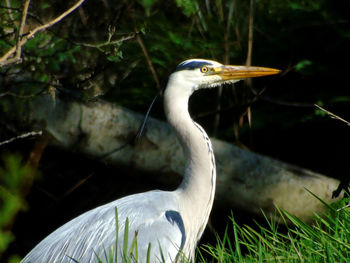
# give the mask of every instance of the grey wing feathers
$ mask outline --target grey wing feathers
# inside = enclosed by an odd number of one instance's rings
[[[118,207],[119,236],[117,252],[118,256],[118,262],[121,262],[121,256],[123,249],[123,244],[124,230],[126,218],[129,220],[129,245],[130,247],[135,235],[137,239],[138,262],[145,262],[149,243],[151,243],[151,251],[150,255],[151,262],[162,262],[162,254],[166,262],[171,262],[175,261],[179,251],[183,247],[186,240],[184,225],[177,206],[176,197],[173,192],[153,191],[129,196],[91,210],[70,221],[52,233],[37,245],[20,263],[71,263],[75,262],[86,263],[98,262],[97,254],[101,259],[105,259],[105,255],[109,254],[113,246],[115,252],[116,237],[115,216],[115,207]]]

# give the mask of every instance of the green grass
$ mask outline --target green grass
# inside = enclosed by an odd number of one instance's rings
[[[130,236],[129,229],[129,220],[130,219],[126,218],[123,236],[123,243],[121,259],[121,263],[135,263],[139,257],[138,253],[137,238],[137,233],[132,234],[133,238],[130,245],[128,245]],[[118,248],[119,240],[119,229],[120,223],[118,217],[118,210],[116,206],[115,211],[115,218],[116,234],[116,238],[115,247],[112,246],[108,251],[106,250],[103,255],[99,255],[95,254],[97,263],[118,263],[118,250],[116,254],[116,249]],[[150,263],[151,244],[148,245],[146,259],[145,263]],[[71,259],[76,263],[80,263],[80,262],[72,258]],[[162,262],[165,262],[164,257]]]
[[[296,217],[284,211],[277,210],[277,212],[284,223],[279,225],[276,220],[265,218],[265,225],[255,223],[255,226],[239,225],[231,216],[231,222],[227,227],[223,237],[218,236],[215,246],[211,245],[203,245],[198,250],[196,262],[204,263],[211,262],[233,262],[237,263],[262,262],[328,262],[332,263],[337,262],[350,262],[350,209],[349,205],[350,198],[346,198],[330,205],[325,203],[321,200],[328,209],[327,213],[323,216],[315,215],[314,220],[312,224],[308,224]],[[129,248],[128,243],[129,236],[128,231],[129,221],[125,222],[123,253],[120,263],[132,263],[137,262],[138,255],[136,238],[134,237]],[[110,251],[102,256],[95,255],[98,263],[117,263],[115,248],[112,247]],[[119,230],[118,213],[116,208],[116,248],[119,238],[118,234]],[[150,262],[150,251],[151,247],[149,245],[146,262]],[[187,260],[183,259],[180,263],[189,263]]]
[[[274,221],[266,218],[266,226],[256,223],[255,227],[237,224],[233,217],[231,219],[232,223],[227,229],[223,237],[218,237],[217,242],[215,246],[209,245],[202,246],[198,254],[199,262],[333,262],[350,262],[350,208],[346,206],[350,200],[350,198],[346,198],[331,205],[325,204],[328,208],[327,212],[324,216],[315,215],[315,219],[312,224],[308,224],[296,217],[284,211],[278,211],[285,224],[279,225]],[[207,261],[208,255],[211,260]]]
[[[223,237],[217,237],[217,241],[215,245],[203,245],[198,250],[196,262],[204,263],[211,262],[289,262],[350,262],[350,209],[348,205],[350,198],[346,198],[331,205],[325,203],[321,200],[328,209],[327,213],[323,216],[315,215],[313,223],[308,224],[296,217],[284,211],[276,211],[284,223],[280,224],[275,221],[266,217],[264,225],[255,222],[255,226],[241,225],[236,222],[232,215],[231,222],[227,227]],[[124,246],[123,257],[121,263],[132,262],[136,262],[137,254],[137,242],[135,239],[128,252],[126,243]],[[116,262],[110,255],[107,261],[99,259],[99,262],[106,263]],[[128,239],[127,230],[124,234],[124,241]],[[117,230],[119,224],[117,219],[116,224]]]

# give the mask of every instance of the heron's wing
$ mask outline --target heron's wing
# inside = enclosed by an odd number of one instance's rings
[[[151,242],[150,262],[161,262],[164,258],[167,263],[175,260],[178,254],[179,250],[183,248],[186,238],[185,230],[181,214],[179,213],[175,195],[171,192],[153,191],[145,193],[139,194],[126,197],[89,211],[74,219],[62,226],[52,233],[42,241],[23,259],[22,263],[38,263],[42,262],[59,263],[68,263],[78,262],[83,263],[98,262],[98,257],[105,260],[110,254],[112,247],[114,252],[116,247],[115,206],[118,210],[118,216],[119,228],[117,250],[118,258],[121,259],[122,252],[124,251],[124,243],[125,223],[127,218],[129,222],[128,239],[128,246],[126,249],[127,253],[133,252],[133,257],[138,257],[139,262],[145,262],[149,245]],[[137,243],[137,254],[134,245],[134,237],[136,237]]]
[[[124,251],[124,245],[125,222],[128,217],[130,227],[128,233],[129,249],[133,250],[133,240],[137,241],[138,258],[139,262],[145,262],[149,244],[151,244],[150,256],[151,262],[171,262],[175,261],[179,251],[183,249],[186,240],[186,236],[184,224],[182,217],[172,197],[168,195],[164,195],[164,192],[152,192],[152,197],[148,199],[144,195],[137,205],[134,204],[133,208],[127,204],[118,206],[119,220],[120,225],[119,234],[120,240],[118,250],[121,255],[120,251]],[[136,250],[127,252],[135,255]]]

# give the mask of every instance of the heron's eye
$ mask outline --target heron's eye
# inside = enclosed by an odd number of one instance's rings
[[[207,66],[203,66],[200,70],[203,74],[204,73],[208,72],[208,70],[209,70]]]

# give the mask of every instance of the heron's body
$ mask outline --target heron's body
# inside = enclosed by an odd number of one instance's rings
[[[119,223],[119,251],[123,252],[124,234],[124,229],[127,216],[129,223],[129,247],[133,239],[136,230],[137,234],[138,251],[139,255],[147,255],[148,245],[150,241],[153,245],[151,247],[151,256],[152,262],[156,262],[157,255],[159,250],[157,246],[158,241],[163,244],[162,253],[176,256],[179,249],[173,245],[177,244],[181,245],[184,233],[182,233],[184,230],[173,211],[178,211],[179,207],[175,200],[177,199],[176,192],[151,191],[145,193],[128,196],[89,211],[75,218],[52,233],[34,248],[41,253],[31,253],[22,261],[35,263],[46,262],[76,262],[71,259],[84,263],[87,262],[97,262],[97,255],[106,262],[105,255],[109,255],[112,247],[115,248],[116,240],[116,231],[115,208],[118,207]],[[121,257],[121,253],[119,255],[118,262],[122,262]],[[170,234],[172,239],[167,238]],[[141,263],[145,261],[140,259]]]
[[[78,262],[83,263],[98,262],[98,258],[105,259],[116,245],[115,207],[118,211],[119,232],[117,248],[118,262],[122,262],[121,258],[124,250],[124,228],[127,217],[129,222],[128,252],[133,251],[132,257],[137,257],[138,262],[146,262],[147,254],[150,245],[150,262],[174,262],[183,257],[193,260],[196,245],[202,234],[207,223],[214,199],[216,178],[215,161],[211,143],[205,131],[196,123],[192,120],[188,112],[188,99],[195,90],[202,88],[214,87],[229,82],[234,82],[244,77],[277,74],[277,70],[262,68],[225,66],[217,62],[206,60],[189,60],[180,64],[170,77],[164,95],[164,103],[165,113],[169,122],[175,131],[182,145],[186,161],[185,171],[183,181],[175,191],[152,191],[128,196],[89,211],[74,219],[59,228],[42,241],[23,259],[22,263],[40,263],[44,262],[59,263]],[[137,243],[137,254],[131,244],[136,237]],[[243,70],[247,75],[242,75]]]

